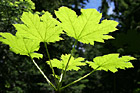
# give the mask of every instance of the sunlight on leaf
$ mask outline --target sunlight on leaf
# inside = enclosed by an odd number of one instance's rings
[[[90,65],[93,69],[102,70],[108,71],[109,70],[114,73],[118,71],[118,69],[133,68],[133,67],[132,63],[128,62],[131,60],[135,60],[135,58],[134,57],[126,56],[119,57],[119,54],[110,54],[106,55],[94,58],[93,61],[94,62],[85,62],[89,64],[89,67]]]
[[[39,16],[38,14],[33,14],[30,12],[24,12],[21,19],[24,23],[25,24],[14,24],[14,25],[17,30],[16,36],[17,34],[17,36],[21,36],[32,39],[34,40],[34,39],[39,41],[40,42],[47,42],[47,43],[51,42],[55,42],[63,39],[59,37],[62,32],[62,30],[60,26],[57,26],[58,22],[59,23],[56,19],[55,20],[49,12],[45,12],[45,14],[40,17]]]
[[[17,37],[13,35],[10,33],[0,33],[0,35],[4,38],[0,39],[1,43],[2,42],[5,44],[9,45],[11,51],[15,52],[17,54],[23,55],[27,55],[27,56],[31,55],[32,58],[42,58],[43,56],[43,55],[38,53],[34,53],[34,51],[38,51],[40,46],[39,47],[39,42],[37,41],[32,40],[28,39],[24,39],[20,37]]]
[[[83,43],[88,44],[94,45],[94,41],[99,42],[104,42],[104,40],[111,39],[113,39],[113,37],[109,35],[106,35],[113,31],[117,30],[116,27],[118,24],[118,22],[111,20],[103,20],[99,25],[100,20],[102,16],[101,12],[100,14],[96,9],[81,9],[81,14],[82,15],[78,16],[75,14],[77,13],[72,10],[66,7],[62,7],[57,11],[55,11],[55,13],[57,17],[61,22],[61,24],[60,25],[67,34],[69,36],[70,36]]]
[[[81,68],[77,66],[85,66],[86,64],[86,63],[80,61],[84,61],[84,58],[80,57],[77,58],[71,57],[71,59],[68,66],[67,71],[72,70],[76,70],[77,71]],[[52,65],[53,67],[57,67],[57,68],[65,70],[66,65],[70,56],[70,54],[66,55],[68,54],[64,55],[62,55],[61,58],[61,60],[55,59],[51,60]],[[50,64],[49,60],[48,62],[47,60],[47,64]]]

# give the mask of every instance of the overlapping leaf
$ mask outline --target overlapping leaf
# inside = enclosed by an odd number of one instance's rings
[[[17,37],[9,33],[0,33],[1,37],[2,36],[0,40],[2,42],[5,44],[9,45],[10,46],[10,50],[16,53],[17,54],[23,55],[27,55],[28,57],[30,54],[33,59],[34,57],[37,58],[42,58],[43,56],[43,55],[38,53],[34,53],[34,51],[38,51],[40,46],[39,47],[39,42],[34,40],[26,39],[20,38],[22,37]]]
[[[109,70],[114,73],[119,70],[116,69],[120,69],[131,68],[134,66],[128,61],[136,59],[134,57],[126,56],[119,57],[119,54],[109,54],[107,55],[106,55],[94,58],[93,61],[95,62],[87,62],[89,65],[90,66],[94,69],[101,70],[109,71],[107,70]]]
[[[116,27],[118,24],[118,22],[111,20],[103,20],[100,25],[99,23],[102,16],[101,12],[100,14],[96,9],[81,9],[81,15],[79,16],[77,16],[75,12],[72,10],[66,7],[62,7],[57,11],[55,11],[55,13],[57,17],[61,22],[61,26],[67,34],[68,35],[72,37],[73,37],[79,41],[83,43],[94,45],[94,41],[100,42],[104,42],[104,39],[112,39],[113,37],[109,35],[105,35],[108,34],[110,32],[112,32],[116,30],[117,30]]]
[[[87,65],[83,62],[80,61],[84,61],[84,58],[80,57],[76,58],[76,59],[73,57],[71,57],[67,70],[67,71],[72,70],[76,70],[77,71],[81,68],[77,66],[82,66]],[[53,67],[57,67],[57,68],[65,70],[66,65],[70,56],[70,54],[66,55],[68,54],[64,55],[62,55],[61,58],[61,60],[55,59],[51,60],[52,65]],[[51,64],[49,63],[51,62],[47,61],[48,64]]]
[[[25,24],[14,24],[14,25],[17,30],[17,31],[16,35],[21,36],[32,39],[35,39],[39,41],[40,42],[47,42],[47,43],[51,42],[55,42],[60,40],[63,39],[59,37],[62,32],[62,30],[60,26],[57,26],[58,21],[54,19],[50,13],[49,12],[45,12],[45,14],[40,17],[39,16],[38,14],[33,14],[30,12],[24,12],[21,19],[24,23]]]

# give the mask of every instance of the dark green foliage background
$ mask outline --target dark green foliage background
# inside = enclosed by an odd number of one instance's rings
[[[110,33],[117,39],[113,40],[108,40],[105,44],[97,43],[93,46],[80,43],[76,46],[75,57],[80,56],[84,57],[88,60],[92,60],[94,57],[110,53],[114,53],[118,52],[122,55],[131,55],[137,58],[137,61],[133,61],[134,69],[121,70],[114,74],[110,72],[99,71],[94,73],[86,79],[81,81],[74,85],[67,88],[61,92],[68,93],[88,93],[89,90],[92,93],[140,93],[140,64],[139,60],[140,56],[140,16],[139,18],[140,12],[140,0],[102,0],[102,4],[99,9],[103,14],[103,19],[111,19],[115,20],[119,22],[118,28],[119,30],[114,33]],[[0,43],[0,93],[55,93],[52,89],[47,83],[43,77],[28,57],[22,56],[17,55],[10,51],[8,46]],[[7,2],[11,1],[12,2],[20,0],[0,0],[0,32],[9,32],[15,34],[16,31],[12,25],[12,24],[17,23],[22,23],[19,18],[24,11],[30,11],[34,12],[38,11],[40,12],[43,10],[48,11],[54,14],[53,10],[57,10],[61,6],[66,6],[71,8],[76,11],[77,14],[80,14],[80,9],[84,7],[89,0],[33,0],[37,9],[32,10],[30,5],[25,1],[23,3],[19,3],[17,7],[11,5]],[[60,58],[61,54],[70,53],[74,40],[75,39],[69,37],[65,35],[61,35],[66,40],[54,43],[51,43],[48,47],[51,57],[52,58]],[[41,43],[39,52],[44,54],[44,58],[40,60],[35,59],[41,68],[50,79],[52,73],[49,67],[45,62],[48,59],[44,50],[45,50],[43,43]],[[65,83],[62,85],[65,85],[83,75],[91,71],[91,70],[88,66],[82,68],[85,69],[78,72],[69,72],[65,78]],[[114,13],[110,15],[107,14],[108,9],[111,2],[113,2],[115,6]],[[57,74],[61,74],[59,70],[55,68]]]

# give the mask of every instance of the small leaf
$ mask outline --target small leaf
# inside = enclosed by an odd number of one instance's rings
[[[33,14],[30,12],[24,12],[21,19],[24,23],[25,24],[14,24],[15,28],[17,29],[17,31],[16,35],[19,36],[20,36],[28,38],[35,40],[38,40],[40,42],[47,42],[47,43],[51,42],[55,42],[63,39],[59,37],[62,32],[62,30],[60,26],[57,26],[58,22],[59,23],[56,19],[55,20],[49,12],[45,12],[45,14],[40,17],[39,16],[38,14]]]
[[[24,0],[27,1],[30,5],[31,9],[35,9],[35,4],[36,3],[32,2],[32,0]]]
[[[106,35],[113,31],[117,30],[116,27],[118,24],[118,22],[111,20],[103,20],[99,25],[100,20],[102,16],[101,12],[100,14],[96,9],[81,9],[81,15],[79,16],[77,16],[75,12],[72,10],[66,7],[62,7],[57,11],[55,11],[56,16],[58,17],[61,22],[61,24],[59,24],[64,30],[67,34],[69,36],[70,36],[83,43],[88,44],[94,45],[94,41],[99,42],[104,42],[105,38],[106,40],[109,39],[113,39],[113,37],[109,35]]]
[[[89,64],[89,66],[90,66],[94,69],[99,70],[103,70],[108,71],[109,70],[114,73],[118,71],[118,69],[132,68],[133,67],[132,63],[128,62],[131,60],[135,60],[135,58],[134,57],[126,56],[119,57],[119,54],[110,54],[106,55],[94,58],[93,61],[94,62],[85,62]]]
[[[31,55],[32,58],[42,58],[43,56],[43,55],[38,53],[34,53],[34,51],[38,51],[40,46],[39,47],[39,42],[34,40],[26,39],[20,38],[22,37],[17,37],[13,35],[10,33],[0,33],[1,37],[2,35],[2,39],[0,39],[0,41],[4,43],[5,44],[9,45],[10,46],[10,50],[16,53],[17,54],[23,55],[27,55],[27,56]]]
[[[84,61],[84,58],[80,57],[76,58],[76,59],[72,56],[69,63],[67,70],[67,71],[72,70],[76,70],[77,71],[81,68],[77,66],[83,66],[87,65],[83,62],[80,61]],[[52,65],[53,67],[57,67],[57,68],[65,70],[66,65],[70,56],[70,54],[66,55],[68,54],[64,55],[62,55],[61,58],[61,60],[55,59],[51,60]],[[48,60],[47,63],[48,64],[50,65],[50,63]]]

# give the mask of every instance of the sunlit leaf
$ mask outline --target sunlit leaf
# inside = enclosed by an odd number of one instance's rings
[[[40,42],[47,42],[47,43],[51,42],[55,42],[63,39],[59,37],[62,32],[62,30],[60,26],[57,26],[58,21],[52,17],[52,16],[49,12],[45,12],[45,14],[40,17],[38,14],[33,14],[30,12],[24,12],[21,19],[24,23],[25,24],[14,24],[14,25],[17,30],[16,36],[17,34],[17,36],[21,36],[32,39],[34,40],[34,39],[39,41]]]
[[[80,57],[76,58],[76,59],[72,56],[69,63],[67,70],[67,71],[72,70],[76,70],[77,71],[81,68],[78,66],[84,66],[87,64],[85,63],[80,61],[84,61],[84,58]],[[66,65],[70,56],[70,54],[66,55],[68,54],[64,55],[62,55],[61,58],[61,60],[55,59],[51,60],[52,65],[53,67],[57,67],[57,68],[65,70]],[[48,64],[51,64],[49,63],[51,62],[47,61]]]
[[[119,57],[119,54],[110,54],[106,55],[94,58],[93,61],[94,62],[85,62],[89,64],[89,66],[90,66],[94,69],[99,70],[103,70],[107,71],[110,70],[110,71],[115,73],[116,71],[117,73],[118,69],[133,68],[133,66],[131,62],[128,61],[132,60],[136,60],[135,59],[134,57],[126,56]]]
[[[38,51],[40,46],[39,47],[39,42],[34,40],[26,39],[25,39],[18,37],[15,36],[10,33],[0,33],[0,34],[2,37],[0,40],[2,42],[5,44],[9,45],[11,51],[15,52],[16,54],[25,55],[29,56],[29,55],[33,58],[42,58],[43,56],[43,55],[38,53],[34,53],[34,51]]]
[[[96,9],[81,9],[81,15],[79,16],[77,16],[75,12],[72,10],[66,7],[62,7],[57,11],[55,11],[55,13],[57,17],[61,22],[60,26],[62,27],[67,34],[69,36],[73,37],[79,41],[83,43],[94,45],[94,41],[99,42],[104,42],[104,40],[111,39],[113,39],[113,37],[109,35],[106,34],[109,34],[109,32],[112,32],[116,30],[117,30],[116,27],[118,24],[118,22],[111,20],[104,20],[100,23],[99,23],[102,16],[101,12],[100,14]]]

